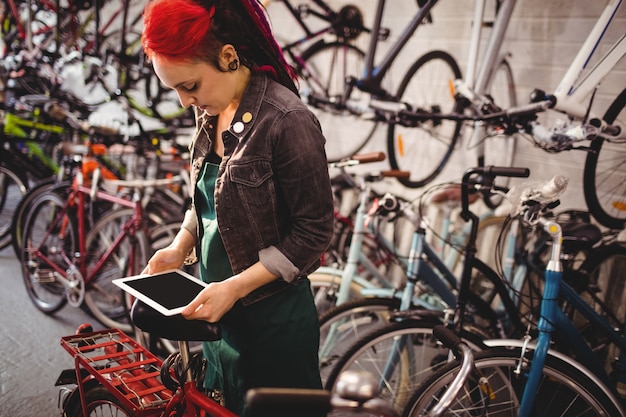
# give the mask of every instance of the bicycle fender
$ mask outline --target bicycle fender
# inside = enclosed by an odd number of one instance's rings
[[[76,376],[76,371],[73,367],[72,369],[66,369],[62,370],[60,374],[55,383],[55,386],[59,386],[73,384],[78,384]],[[81,376],[83,380],[90,375],[88,371],[84,368],[80,368]]]

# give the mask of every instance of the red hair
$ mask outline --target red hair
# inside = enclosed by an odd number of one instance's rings
[[[156,54],[177,62],[202,61],[211,63],[219,70],[228,72],[228,68],[221,68],[218,56],[223,45],[231,43],[237,51],[240,63],[254,71],[264,71],[298,95],[295,83],[296,75],[293,69],[286,61],[282,51],[273,36],[266,16],[258,0],[150,0],[144,10],[144,27],[142,35],[142,44],[147,57],[153,59]]]
[[[202,57],[202,43],[210,29],[210,25],[213,9],[209,11],[197,3],[186,0],[154,0],[148,2],[143,12],[144,28],[142,35],[142,45],[147,56],[151,58],[156,54],[175,60],[191,60]]]

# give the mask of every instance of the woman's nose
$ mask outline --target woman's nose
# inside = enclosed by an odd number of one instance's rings
[[[182,107],[187,108],[188,108],[195,103],[195,98],[191,95],[184,94],[178,93],[179,100],[181,104]]]

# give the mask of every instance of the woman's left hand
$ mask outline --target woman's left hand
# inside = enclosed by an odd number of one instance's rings
[[[215,282],[211,283],[194,298],[185,308],[181,314],[188,320],[196,319],[203,320],[210,322],[217,322],[230,310],[238,299],[236,292],[229,288],[230,283],[228,279],[221,282]]]

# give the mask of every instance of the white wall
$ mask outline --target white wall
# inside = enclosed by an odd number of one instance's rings
[[[607,2],[598,0],[519,0],[507,32],[503,49],[512,54],[510,61],[515,77],[519,103],[527,103],[530,91],[534,88],[540,88],[549,92],[553,90]],[[433,49],[442,49],[453,55],[465,71],[474,1],[462,0],[441,0],[433,10],[434,24],[419,28],[409,44],[395,63],[390,74],[391,82],[398,83],[408,66],[424,53]],[[570,185],[562,200],[562,208],[585,209],[582,187],[582,172],[585,156],[583,151],[571,151],[558,154],[549,154],[524,141],[518,141],[515,165],[530,167],[532,180],[549,180],[555,173],[570,177]],[[593,109],[602,114],[611,102],[626,86],[626,59],[622,59],[615,70],[606,78],[597,95]],[[395,39],[401,34],[401,29],[416,10],[416,0],[388,0],[383,25],[392,29],[391,40]],[[267,6],[277,38],[284,42],[294,40],[303,35],[281,2],[273,0]],[[470,159],[461,145],[455,153],[453,160],[436,182],[460,179]],[[366,25],[371,25],[376,0],[343,1],[327,0],[330,5],[356,4],[364,12]],[[622,8],[601,49],[618,35],[623,34],[626,26],[626,6]],[[392,181],[385,185],[392,191],[411,197],[418,195],[422,190],[409,190]],[[386,151],[384,135],[378,134],[365,149]],[[487,13],[493,13],[493,1],[488,1]],[[381,163],[375,168],[384,169],[388,167],[386,163]],[[391,42],[381,43],[380,52]],[[295,4],[307,2],[295,0]]]

